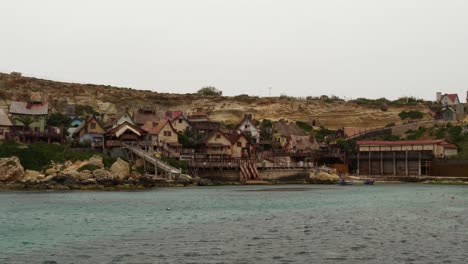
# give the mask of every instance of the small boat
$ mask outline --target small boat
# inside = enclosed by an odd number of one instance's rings
[[[347,185],[353,185],[353,182],[351,181],[345,181],[344,179],[341,179],[338,181],[338,185],[344,185],[342,186]]]
[[[364,182],[364,185],[374,185],[374,180],[368,179],[367,178]]]

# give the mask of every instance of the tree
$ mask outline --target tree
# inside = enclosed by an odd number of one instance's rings
[[[220,96],[222,95],[222,91],[212,86],[205,86],[207,87],[202,87],[202,88],[198,90],[196,94],[198,95],[207,96]]]
[[[60,113],[52,113],[54,114],[50,114],[48,118],[47,123],[48,126],[61,127],[67,127],[70,125],[70,121],[71,121],[68,117]]]
[[[26,115],[24,116],[19,116],[14,118],[15,125],[17,125],[17,122],[21,123],[23,126],[23,132],[25,131],[29,131],[30,129],[31,124],[34,123],[34,118],[32,116],[28,116]]]
[[[70,121],[69,117],[66,116],[61,113],[54,113],[48,116],[47,124],[48,126],[57,127],[61,129],[63,135],[65,135],[68,133],[67,128],[71,127],[70,126]]]
[[[267,119],[263,119],[260,125],[261,135],[261,139],[264,140],[271,140],[272,134],[272,130],[273,124],[271,120]]]
[[[88,105],[76,105],[75,112],[77,116],[83,117],[87,117],[87,115],[90,115],[99,116],[99,113],[96,111],[95,111],[93,107]]]

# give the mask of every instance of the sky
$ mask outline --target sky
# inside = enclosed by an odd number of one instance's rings
[[[277,96],[284,94],[291,96],[307,96],[336,95],[347,99],[413,96],[433,100],[437,91],[445,93],[459,93],[460,99],[465,102],[468,88],[468,1],[463,0],[207,0],[32,0],[0,0],[0,72],[20,71],[27,76],[70,82],[105,84],[161,92],[192,93],[204,86],[215,86],[226,95],[246,94],[260,96]]]

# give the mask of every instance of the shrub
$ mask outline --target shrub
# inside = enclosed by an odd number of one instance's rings
[[[296,125],[301,128],[301,129],[307,133],[311,133],[313,131],[313,127],[308,123],[301,121],[296,121]]]
[[[212,86],[205,86],[207,87],[203,87],[196,92],[197,95],[206,96],[220,96],[222,95],[222,91],[221,91],[216,88]]]
[[[169,165],[178,169],[180,168],[184,171],[187,171],[188,169],[188,161],[183,161],[179,160],[169,157],[161,157],[161,160],[164,162],[168,163]]]
[[[425,116],[424,115],[422,112],[418,111],[402,111],[399,115],[399,116],[402,120],[409,119],[421,119]]]
[[[103,163],[105,168],[110,168],[114,162],[115,163],[117,160],[117,159],[105,154],[104,156],[103,154]]]

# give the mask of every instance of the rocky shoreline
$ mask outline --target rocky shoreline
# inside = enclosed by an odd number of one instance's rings
[[[172,181],[165,180],[143,175],[137,172],[125,161],[121,159],[117,159],[109,168],[105,168],[102,157],[98,156],[94,156],[88,160],[72,162],[68,161],[62,164],[51,163],[50,167],[41,171],[25,170],[17,157],[4,158],[0,159],[0,189],[17,190],[129,190],[133,189],[138,190],[156,187],[189,186],[189,185],[204,186],[214,184],[208,180],[183,174],[178,176]]]
[[[0,158],[0,190],[106,190],[110,191],[127,190],[144,190],[159,187],[209,186],[249,184],[238,182],[213,182],[208,179],[201,178],[183,174],[178,176],[172,181],[168,181],[150,176],[143,175],[137,172],[125,160],[117,159],[108,169],[104,166],[102,157],[98,156],[94,156],[88,160],[72,162],[68,161],[62,164],[51,163],[51,166],[41,171],[25,170],[17,157]],[[308,176],[303,181],[285,182],[276,181],[262,182],[261,184],[273,185],[284,184],[336,184],[340,177],[331,169],[325,167],[311,170]],[[372,178],[379,183],[403,183],[408,182],[430,184],[468,184],[468,178],[426,177],[388,177],[386,178]],[[360,182],[366,179],[352,176],[346,179]]]

